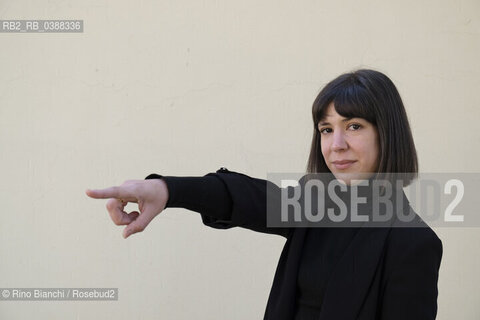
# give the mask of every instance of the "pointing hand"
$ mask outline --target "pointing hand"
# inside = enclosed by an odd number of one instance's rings
[[[130,180],[125,182],[119,186],[115,186],[103,189],[87,189],[86,193],[89,197],[97,199],[108,199],[106,206],[112,220],[117,225],[127,225],[123,232],[123,237],[126,238],[135,233],[143,231],[156,215],[163,211],[168,200],[168,191],[166,183],[161,179],[149,179],[147,180]],[[138,204],[139,212],[135,211],[128,213],[124,211],[125,206],[130,202]]]

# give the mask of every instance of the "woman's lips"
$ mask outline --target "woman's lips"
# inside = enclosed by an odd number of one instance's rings
[[[356,161],[352,161],[348,160],[349,161],[337,161],[333,162],[333,164],[337,169],[342,170],[346,169],[353,165]]]

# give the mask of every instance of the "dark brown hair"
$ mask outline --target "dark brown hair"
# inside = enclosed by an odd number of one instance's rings
[[[373,124],[378,130],[380,155],[378,172],[388,176],[393,173],[405,173],[404,186],[408,185],[411,181],[417,177],[418,169],[418,163],[416,151],[410,127],[402,100],[393,82],[383,73],[367,69],[361,69],[356,71],[343,74],[330,82],[322,89],[314,101],[312,109],[313,125],[313,135],[310,153],[307,166],[307,173],[321,173],[330,172],[326,164],[321,151],[321,135],[318,129],[318,123],[325,116],[325,112],[329,104],[333,102],[336,112],[345,118],[362,118]]]

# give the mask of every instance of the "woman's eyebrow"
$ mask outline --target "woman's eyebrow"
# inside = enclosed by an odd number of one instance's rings
[[[321,120],[318,124],[323,126],[324,125],[330,125],[330,123],[324,120],[323,121]],[[346,122],[353,119],[353,117],[347,117],[349,118],[345,118],[340,121],[345,122]]]

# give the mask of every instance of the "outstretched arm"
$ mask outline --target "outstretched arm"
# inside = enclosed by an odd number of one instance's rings
[[[203,177],[174,177],[151,174],[145,179],[161,179],[165,181],[171,194],[166,207],[180,207],[201,213],[202,222],[208,226],[219,229],[228,229],[234,227],[240,227],[263,233],[275,234],[287,237],[291,228],[267,227],[267,197],[269,202],[280,205],[281,189],[274,184],[266,180],[251,177],[246,175],[221,168],[214,173],[210,173]]]
[[[122,235],[126,238],[132,234],[144,230],[153,218],[166,208],[171,207],[181,207],[200,213],[204,224],[214,228],[225,229],[237,226],[260,232],[288,236],[289,229],[283,228],[267,228],[267,191],[269,197],[280,197],[281,190],[272,183],[265,180],[253,178],[243,174],[232,172],[223,168],[214,172],[202,177],[176,177],[151,174],[143,180],[136,180],[128,181],[119,186],[96,190],[87,190],[86,194],[92,198],[101,199],[109,199],[107,203],[107,209],[114,223],[118,225],[127,225]],[[123,210],[128,202],[138,203],[140,212],[135,211],[128,213]]]

